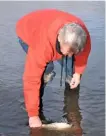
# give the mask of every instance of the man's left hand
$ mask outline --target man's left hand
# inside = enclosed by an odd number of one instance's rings
[[[81,77],[81,75],[77,73],[74,73],[70,83],[70,88],[73,89],[77,87],[80,83]]]

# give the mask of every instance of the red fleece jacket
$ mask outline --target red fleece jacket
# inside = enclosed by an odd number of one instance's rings
[[[68,23],[75,22],[79,24],[83,27],[87,34],[87,41],[86,46],[83,52],[78,55],[75,56],[75,72],[78,73],[82,74],[84,71],[87,64],[88,57],[91,49],[91,42],[89,33],[85,25],[82,20],[75,16],[66,12],[61,11],[53,9],[47,9],[45,10],[40,10],[32,12],[26,15],[19,20],[18,21],[16,25],[16,30],[17,36],[21,38],[24,42],[28,44],[29,48],[28,50],[28,54],[26,56],[26,60],[24,73],[23,77],[24,93],[25,103],[29,118],[30,117],[39,115],[39,91],[41,83],[41,77],[48,62],[56,60],[61,58],[62,57],[56,50],[56,40],[58,32],[58,30],[66,24]]]

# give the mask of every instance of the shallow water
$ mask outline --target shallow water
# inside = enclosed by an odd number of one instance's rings
[[[59,2],[0,2],[0,136],[45,136],[76,136],[70,132],[66,131],[62,132],[42,130],[36,130],[34,129],[30,131],[26,125],[27,119],[27,115],[25,111],[20,107],[22,106],[20,101],[23,99],[22,90],[22,76],[24,68],[25,54],[19,45],[16,38],[15,29],[15,24],[18,19],[25,14],[31,11],[42,8],[56,8],[67,11],[71,13],[75,14],[83,19],[88,28],[91,35],[92,43],[92,50],[89,59],[87,68],[82,78],[80,89],[75,91],[69,91],[64,89],[64,84],[61,89],[59,85],[60,75],[60,66],[56,63],[55,63],[57,74],[55,78],[52,83],[50,83],[46,86],[45,91],[43,98],[43,112],[46,118],[49,118],[55,120],[62,116],[64,112],[75,112],[77,115],[77,119],[80,123],[81,128],[82,127],[84,134],[79,134],[85,136],[104,136],[105,116],[105,103],[104,105],[105,97],[105,89],[104,85],[105,77],[105,40],[104,36],[105,24],[105,11],[104,2],[66,2],[63,1]]]

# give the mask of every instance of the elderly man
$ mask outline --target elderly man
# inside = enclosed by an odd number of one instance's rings
[[[23,78],[24,94],[26,110],[27,110],[29,119],[29,126],[32,127],[41,127],[42,125],[41,121],[39,117],[40,92],[41,82],[42,76],[47,77],[48,75],[51,79],[51,76],[53,72],[53,61],[58,60],[59,60],[64,57],[67,57],[67,80],[69,84],[71,89],[75,88],[80,84],[81,76],[83,73],[86,67],[89,54],[91,49],[91,45],[90,36],[88,31],[85,25],[82,20],[75,16],[69,13],[62,11],[54,9],[42,9],[44,10],[40,10],[32,12],[26,15],[20,19],[17,23],[16,28],[16,32],[19,39],[19,41],[22,47],[27,54],[26,55],[26,61],[24,73]],[[72,73],[72,59],[73,54],[75,59],[74,66],[74,70]]]

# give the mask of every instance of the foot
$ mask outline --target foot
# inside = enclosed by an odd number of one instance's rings
[[[42,126],[42,123],[39,117],[40,116],[35,116],[33,117],[29,117],[29,125],[31,128],[40,127]]]
[[[49,83],[47,82],[52,81],[56,74],[53,70],[51,73],[47,74],[45,72],[44,77],[44,83]]]

